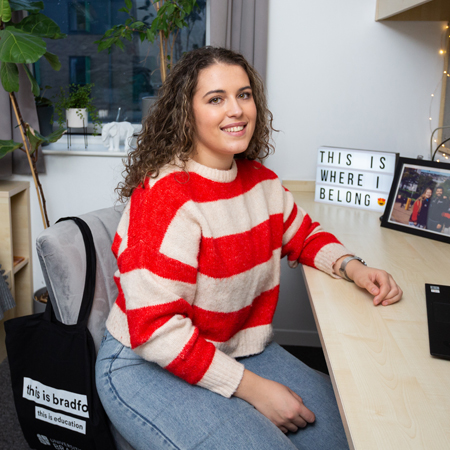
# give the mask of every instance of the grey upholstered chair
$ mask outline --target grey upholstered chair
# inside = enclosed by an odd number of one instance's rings
[[[48,291],[56,317],[65,324],[72,324],[76,323],[81,303],[85,280],[86,266],[85,249],[82,236],[76,224],[72,221],[65,221],[47,228],[38,236],[36,246]],[[105,329],[105,322],[111,307],[117,297],[117,288],[113,279],[113,275],[117,268],[116,261],[111,249],[112,241],[123,210],[123,206],[99,210],[79,216],[88,224],[92,232],[96,249],[97,259],[96,285],[93,305],[89,319],[88,326],[93,338],[97,352]],[[113,426],[112,430],[118,450],[134,450]]]

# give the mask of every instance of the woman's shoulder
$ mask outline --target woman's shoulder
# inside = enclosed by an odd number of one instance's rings
[[[236,162],[238,167],[238,171],[243,175],[249,175],[253,177],[256,177],[262,180],[271,179],[278,179],[278,177],[275,172],[274,172],[262,164],[262,163],[255,160],[241,159],[237,159]]]
[[[174,164],[168,164],[161,168],[156,176],[147,176],[143,183],[134,189],[131,198],[131,203],[145,205],[163,202],[167,204],[179,201],[181,197],[186,197],[186,191],[183,187],[188,179],[188,174],[180,167]]]

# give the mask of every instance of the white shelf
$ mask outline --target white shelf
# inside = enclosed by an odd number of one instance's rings
[[[450,2],[447,0],[377,0],[376,13],[376,21],[386,20],[403,21],[450,21]]]
[[[101,157],[118,157],[127,158],[127,152],[119,152],[99,151],[93,151],[89,149],[83,150],[74,150],[72,145],[72,149],[58,150],[54,149],[43,150],[43,154],[46,155],[68,156],[72,156]]]

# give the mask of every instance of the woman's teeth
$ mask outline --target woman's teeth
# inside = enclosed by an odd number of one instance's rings
[[[228,132],[238,132],[243,130],[244,128],[244,126],[235,126],[237,127],[225,128],[224,127],[223,131]]]

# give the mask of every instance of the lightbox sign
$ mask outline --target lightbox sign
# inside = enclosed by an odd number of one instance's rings
[[[395,170],[398,153],[359,150],[329,147],[319,147],[318,152],[315,195],[314,201],[383,212],[388,198]]]

